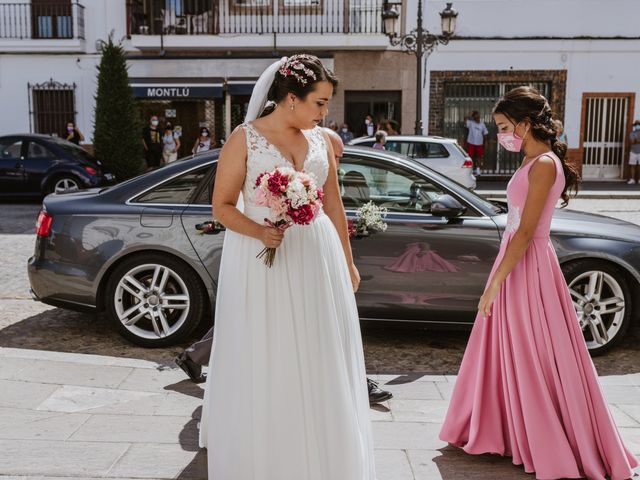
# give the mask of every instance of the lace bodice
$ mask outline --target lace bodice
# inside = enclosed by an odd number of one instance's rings
[[[245,123],[241,126],[244,128],[247,144],[247,155],[246,176],[242,191],[244,199],[245,206],[255,205],[252,199],[256,180],[261,173],[268,172],[280,166],[293,167],[292,163],[284,157],[281,151],[256,130],[251,123]],[[318,127],[303,132],[309,143],[308,152],[303,164],[303,171],[315,175],[318,185],[323,186],[327,179],[329,167],[326,142],[320,128]]]

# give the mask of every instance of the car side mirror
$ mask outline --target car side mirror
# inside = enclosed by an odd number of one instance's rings
[[[454,218],[463,215],[466,211],[467,207],[464,206],[457,200],[449,194],[443,194],[436,198],[431,205],[431,214],[442,216],[448,218]]]

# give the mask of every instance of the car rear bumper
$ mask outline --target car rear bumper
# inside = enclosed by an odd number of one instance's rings
[[[91,283],[86,278],[85,272],[73,265],[66,265],[59,262],[51,262],[44,260],[39,260],[34,256],[29,258],[27,268],[30,285],[30,292],[33,299],[50,305],[82,311],[92,311],[96,309],[96,296]]]

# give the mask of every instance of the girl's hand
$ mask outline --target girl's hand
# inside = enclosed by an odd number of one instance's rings
[[[284,231],[270,226],[262,226],[262,228],[259,240],[263,243],[265,247],[272,248],[277,248],[281,244],[284,237]]]
[[[360,280],[360,275],[358,270],[356,266],[352,263],[349,268],[349,271],[353,288],[354,293],[358,291],[361,279]]]
[[[492,305],[500,290],[500,285],[495,285],[492,281],[487,287],[484,292],[480,299],[478,306],[478,311],[485,319],[491,315]]]

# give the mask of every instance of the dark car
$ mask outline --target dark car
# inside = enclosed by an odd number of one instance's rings
[[[0,137],[0,196],[43,196],[51,192],[61,193],[109,184],[114,181],[113,175],[105,170],[102,164],[79,146],[60,138],[37,134],[21,134]]]
[[[27,263],[34,298],[53,305],[104,311],[116,329],[127,339],[144,346],[170,345],[183,339],[201,322],[211,322],[224,232],[202,236],[195,226],[211,217],[210,197],[216,174],[217,150],[191,159],[179,161],[116,186],[46,197],[38,222],[35,254]],[[348,216],[353,217],[357,208],[370,201],[386,207],[388,230],[352,241],[355,261],[363,277],[357,299],[362,320],[411,323],[447,327],[469,327],[475,319],[477,304],[499,248],[506,221],[506,206],[489,202],[451,180],[400,155],[359,147],[347,147],[339,168],[342,193]],[[560,259],[591,352],[602,353],[617,343],[638,315],[640,291],[640,227],[616,219],[559,209],[554,216],[551,239]]]

